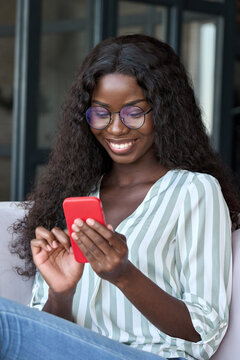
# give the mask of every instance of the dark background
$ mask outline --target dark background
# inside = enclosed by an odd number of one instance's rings
[[[193,0],[157,0],[147,1],[101,0],[0,0],[0,170],[0,201],[23,200],[43,171],[54,139],[62,104],[76,72],[88,51],[101,40],[110,36],[135,33],[145,33],[156,37],[169,43],[178,53],[192,78],[196,94],[203,112],[203,117],[214,147],[233,170],[240,184],[240,1],[234,0]]]

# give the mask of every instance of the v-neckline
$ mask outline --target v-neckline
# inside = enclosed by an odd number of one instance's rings
[[[131,218],[135,213],[139,211],[139,210],[150,197],[154,196],[160,193],[166,189],[168,185],[168,181],[166,181],[170,178],[171,174],[175,172],[176,170],[172,169],[174,170],[168,170],[165,174],[155,181],[148,191],[141,203],[137,206],[135,210],[124,219],[116,226],[115,231],[125,222]],[[101,200],[100,196],[100,192],[102,180],[104,175],[102,175],[98,182],[96,192],[92,195],[97,197]],[[152,193],[155,188],[159,183],[163,183],[161,187],[156,193],[157,194],[152,194]]]

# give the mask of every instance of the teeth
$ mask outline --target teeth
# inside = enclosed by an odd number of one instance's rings
[[[131,146],[132,144],[132,142],[127,143],[123,144],[117,144],[110,142],[111,147],[112,147],[116,149],[125,149]]]

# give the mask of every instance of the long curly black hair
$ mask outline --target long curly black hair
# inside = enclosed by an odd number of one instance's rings
[[[240,204],[234,187],[230,181],[222,163],[212,149],[201,118],[201,113],[195,98],[191,83],[183,66],[178,57],[170,46],[154,38],[143,35],[130,35],[107,39],[96,46],[86,58],[77,74],[64,107],[56,141],[45,172],[40,182],[27,198],[28,201],[22,204],[28,211],[24,219],[17,222],[13,225],[13,231],[18,235],[11,245],[11,250],[25,260],[25,267],[17,269],[20,275],[33,276],[35,272],[30,246],[30,240],[35,237],[35,227],[43,226],[50,230],[57,225],[62,229],[66,227],[62,207],[62,203],[65,197],[87,195],[95,189],[100,177],[111,169],[112,162],[106,152],[93,136],[85,119],[85,111],[90,106],[93,90],[100,77],[110,73],[119,73],[135,77],[153,111],[153,118],[155,129],[155,144],[159,162],[168,169],[186,169],[191,171],[211,174],[219,181],[226,201],[230,210],[232,221],[235,222],[240,209]]]

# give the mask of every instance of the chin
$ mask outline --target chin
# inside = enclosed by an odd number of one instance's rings
[[[138,160],[139,159],[133,156],[111,156],[111,158],[114,163],[121,164],[130,164],[128,165],[136,163]]]

